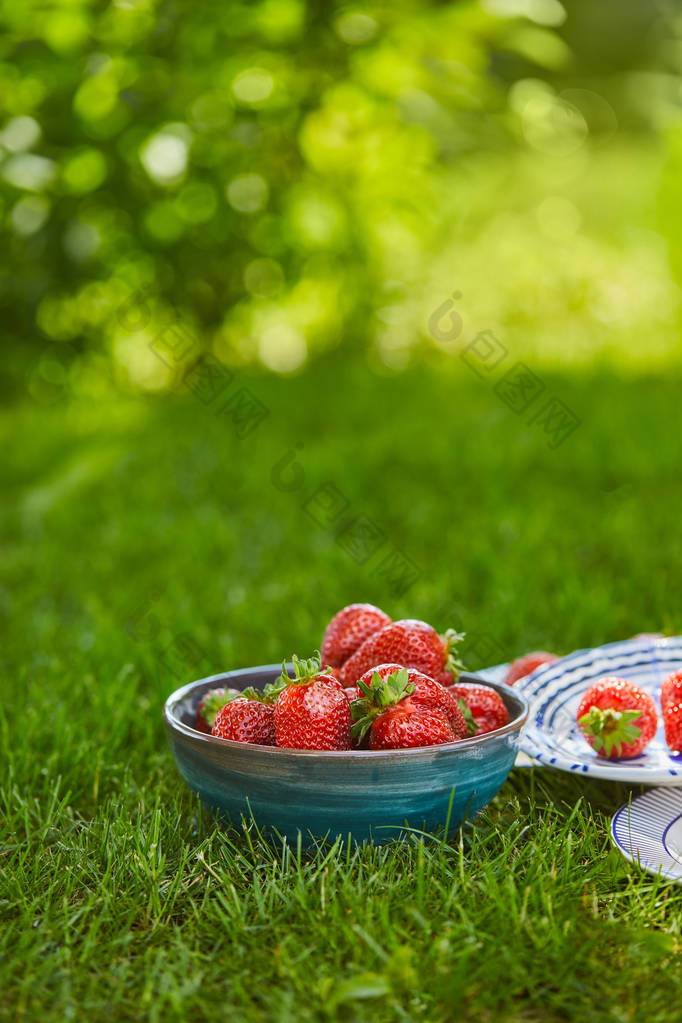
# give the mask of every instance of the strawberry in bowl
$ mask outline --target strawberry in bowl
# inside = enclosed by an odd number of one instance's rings
[[[449,687],[448,691],[458,702],[467,722],[468,733],[474,735],[485,734],[505,726],[509,720],[509,715],[506,705],[496,690],[489,685],[478,685],[470,683],[460,683]]]
[[[274,701],[269,696],[249,687],[222,706],[217,713],[210,733],[220,738],[241,742],[272,746],[276,745],[276,736],[274,718]]]
[[[369,636],[391,623],[391,619],[385,612],[369,603],[356,603],[347,606],[333,616],[324,633],[321,649],[321,665],[340,669]]]
[[[329,673],[321,669],[319,656],[303,661],[294,655],[293,659],[294,679],[290,678],[285,666],[278,682],[281,689],[274,708],[274,721],[277,747],[285,748],[313,750],[344,750],[350,748],[350,736],[351,720],[349,701],[340,683]]]
[[[360,743],[368,735],[370,749],[396,749],[436,745],[465,738],[468,733],[463,715],[454,698],[445,687],[435,680],[413,669],[408,669],[396,664],[385,664],[369,670],[358,682],[361,697],[352,702],[353,738]]]
[[[240,694],[234,690],[227,690],[220,687],[208,691],[199,702],[196,713],[195,726],[200,731],[210,734],[218,712],[232,699]]]
[[[372,633],[345,662],[340,670],[340,679],[345,686],[353,684],[368,670],[379,664],[392,662],[408,668],[413,668],[446,685],[455,681],[463,667],[457,655],[457,646],[464,637],[452,629],[441,635],[428,623],[415,619],[406,619],[391,623]]]

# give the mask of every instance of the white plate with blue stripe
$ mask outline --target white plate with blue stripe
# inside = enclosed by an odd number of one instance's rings
[[[611,834],[613,843],[626,858],[648,872],[682,882],[682,789],[666,788],[656,788],[626,804],[612,817]]]
[[[654,785],[682,785],[682,756],[672,756],[666,746],[658,700],[661,684],[667,675],[682,668],[682,637],[628,640],[574,653],[542,667],[515,684],[529,700],[530,707],[528,721],[521,738],[521,749],[530,757],[546,766],[574,773],[631,783]],[[607,675],[624,677],[654,695],[659,713],[659,728],[654,738],[639,757],[621,761],[602,758],[593,751],[578,729],[575,717],[581,697],[592,683]]]

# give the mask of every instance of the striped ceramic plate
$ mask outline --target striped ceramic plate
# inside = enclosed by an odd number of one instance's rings
[[[682,785],[682,756],[670,756],[665,742],[662,725],[642,755],[636,758],[620,761],[607,760],[596,755],[579,732],[575,719],[576,711],[582,695],[591,684],[607,674],[624,677],[650,692],[658,702],[659,689],[667,674],[682,667],[682,636],[662,639],[642,639],[613,643],[593,649],[578,651],[541,668],[516,684],[530,701],[530,713],[521,741],[521,750],[544,765],[571,772],[620,781],[656,785]]]
[[[614,844],[627,859],[639,865],[650,873],[659,874],[667,878],[682,881],[682,789],[668,788],[658,788],[648,792],[622,807],[612,818],[611,835]]]

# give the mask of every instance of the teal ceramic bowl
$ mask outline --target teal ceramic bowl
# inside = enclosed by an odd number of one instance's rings
[[[251,684],[260,688],[280,676],[281,665],[268,665],[219,674],[181,687],[168,698],[163,711],[171,750],[181,775],[206,806],[239,825],[242,819],[253,819],[260,828],[295,842],[299,839],[349,837],[354,841],[373,840],[380,844],[404,834],[407,828],[430,831],[447,827],[452,830],[486,806],[504,783],[515,760],[521,729],[527,717],[527,704],[523,696],[512,688],[487,682],[472,675],[462,675],[462,681],[477,681],[493,687],[502,696],[511,717],[508,725],[491,733],[449,744],[398,751],[297,751],[239,743],[200,733],[193,726],[198,702],[207,690],[220,686],[241,690]]]

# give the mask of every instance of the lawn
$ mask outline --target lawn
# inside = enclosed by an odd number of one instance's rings
[[[562,652],[660,628],[679,633],[682,481],[679,470],[679,370],[624,377],[610,365],[579,370],[541,369],[542,382],[581,422],[556,448],[541,426],[507,407],[489,382],[445,355],[401,375],[370,376],[365,369],[332,356],[292,379],[241,373],[231,389],[246,388],[267,416],[246,421],[234,406],[224,413],[181,387],[173,394],[20,404],[0,417],[5,462],[0,597],[4,699],[2,703],[0,1009],[10,1019],[292,1020],[635,1020],[643,1010],[649,1023],[679,1016],[682,889],[639,872],[609,848],[608,819],[631,789],[540,770],[515,770],[488,811],[445,841],[410,840],[385,847],[272,848],[254,834],[219,830],[184,786],[167,749],[160,712],[164,697],[185,679],[313,651],[332,612],[354,599],[376,602],[394,616],[424,617],[442,630],[453,622],[470,634],[464,656],[474,668],[539,647]],[[338,541],[323,514],[325,494],[369,521],[383,545],[362,563]]]

